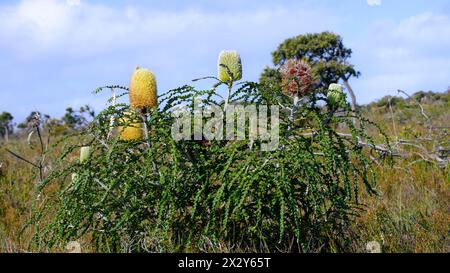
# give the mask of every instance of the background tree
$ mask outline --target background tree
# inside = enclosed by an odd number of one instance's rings
[[[49,115],[43,114],[37,111],[32,111],[27,117],[24,121],[17,126],[20,129],[24,130],[28,130],[35,127],[33,123],[36,120],[35,117],[38,116],[40,121],[39,125],[41,129],[55,136],[57,135],[61,135],[78,130],[84,128],[89,125],[90,121],[94,118],[95,114],[94,110],[90,106],[86,105],[76,110],[71,107],[66,108],[65,114],[60,118],[51,118]]]
[[[273,63],[277,67],[283,65],[287,60],[292,58],[299,59],[305,59],[310,63],[315,73],[319,80],[319,87],[328,87],[329,84],[336,83],[341,80],[351,96],[352,102],[352,110],[356,110],[356,97],[351,87],[348,82],[351,77],[357,77],[361,74],[353,68],[355,67],[348,62],[352,54],[352,50],[344,46],[341,36],[330,32],[321,32],[323,33],[306,34],[287,39],[279,45],[276,51],[272,52]],[[264,84],[272,84],[281,83],[278,69],[266,67],[262,73],[259,81]]]
[[[66,112],[62,119],[61,119],[70,129],[75,130],[82,128],[88,125],[89,124],[89,120],[93,118],[95,116],[95,112],[87,105],[84,106],[80,107],[81,108],[77,111],[75,110],[71,107],[66,108]]]
[[[0,135],[7,140],[9,135],[11,135],[13,132],[14,127],[12,123],[13,117],[9,112],[4,112],[0,114]]]

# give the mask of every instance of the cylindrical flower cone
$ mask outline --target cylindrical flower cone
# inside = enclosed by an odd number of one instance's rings
[[[82,163],[88,160],[88,159],[90,155],[90,147],[88,146],[84,146],[86,147],[81,147],[80,152],[80,163]]]
[[[143,111],[147,109],[156,108],[158,104],[157,101],[157,87],[156,80],[154,74],[150,70],[138,67],[137,67],[133,73],[130,81],[129,92],[130,104],[133,109],[137,109]]]
[[[333,91],[342,92],[342,86],[339,84],[334,83],[330,84],[328,89],[329,91]]]
[[[220,52],[218,60],[218,76],[219,80],[224,82],[235,81],[242,79],[242,65],[240,56],[238,52],[234,50],[224,50]]]
[[[331,107],[337,107],[342,106],[345,100],[345,93],[343,93],[342,88],[342,86],[338,84],[330,84],[327,95],[328,102]]]
[[[310,65],[306,61],[302,60],[293,59],[289,59],[283,66],[281,69],[283,93],[287,95],[293,95],[299,97],[303,97],[309,94],[313,91],[313,86],[315,82],[315,79],[312,74],[312,69]]]
[[[120,126],[118,128],[121,140],[128,141],[139,140],[143,138],[143,132],[142,123],[137,121],[138,120],[137,116],[136,118],[132,118],[131,113],[126,113],[124,117],[121,120],[122,123],[126,123],[128,125]]]

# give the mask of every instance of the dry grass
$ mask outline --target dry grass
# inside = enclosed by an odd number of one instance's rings
[[[363,200],[367,207],[367,211],[358,219],[358,226],[364,241],[380,241],[383,252],[450,252],[450,241],[449,237],[450,227],[450,177],[449,166],[439,166],[436,162],[423,160],[421,156],[432,152],[436,142],[414,142],[426,150],[422,150],[409,147],[401,147],[415,156],[405,159],[396,159],[395,163],[391,166],[384,164],[377,168],[377,172],[380,194],[379,198],[370,198],[363,195]],[[428,139],[439,140],[442,146],[448,146],[450,141],[448,134],[448,124],[450,112],[449,93],[443,94],[447,100],[426,103],[422,104],[425,116],[421,113],[419,105],[415,102],[404,105],[377,107],[374,103],[366,114],[368,118],[380,124],[393,141],[401,139],[412,140]],[[442,128],[437,130],[429,130],[430,127]]]
[[[27,246],[26,242],[30,239],[29,235],[25,234],[20,238],[20,232],[24,224],[30,216],[31,212],[31,204],[34,193],[34,186],[37,180],[36,175],[33,171],[31,166],[24,162],[12,157],[3,150],[0,154],[0,164],[2,164],[2,168],[0,172],[0,251],[5,252],[22,252],[27,250]],[[2,144],[19,153],[25,155],[29,158],[36,155],[21,141],[14,140],[7,143]]]
[[[384,252],[450,252],[450,242],[448,237],[450,225],[449,180],[448,171],[426,163],[420,163],[407,167],[402,166],[409,162],[398,162],[394,167],[382,166],[377,171],[380,193],[379,198],[363,198],[368,210],[359,218],[357,224],[362,234],[363,241],[379,241]]]

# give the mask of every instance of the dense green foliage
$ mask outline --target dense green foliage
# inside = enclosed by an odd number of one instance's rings
[[[449,168],[443,168],[432,162],[423,161],[417,162],[420,156],[404,158],[397,158],[394,165],[381,162],[374,167],[380,194],[376,196],[370,196],[361,192],[360,202],[365,205],[356,223],[347,230],[347,234],[359,234],[358,239],[353,241],[349,251],[364,252],[366,242],[375,240],[380,243],[383,252],[449,252],[449,220],[448,216],[449,200]],[[0,155],[0,252],[46,251],[58,252],[66,250],[64,242],[58,243],[51,247],[36,244],[31,238],[33,229],[29,229],[19,232],[33,211],[30,205],[35,199],[34,190],[38,173],[31,165],[4,152],[4,146],[30,160],[39,157],[39,149],[30,148],[25,137],[16,134],[11,136],[9,142],[1,141],[2,151]],[[428,131],[419,107],[415,101],[411,99],[404,99],[404,105],[376,106],[377,102],[359,108],[363,116],[377,122],[394,139],[396,131],[400,136],[418,141],[426,135]],[[441,128],[433,138],[448,142],[449,138],[443,138],[448,127],[450,93],[436,93],[426,92],[427,96],[421,99],[422,106],[435,126]],[[149,226],[145,243],[155,251],[176,251],[175,247],[153,226]],[[61,141],[45,154],[47,165],[55,167],[55,163],[61,155],[61,149],[67,149],[67,142]],[[82,236],[77,239],[81,244],[83,253],[99,250],[90,236]],[[58,183],[50,183],[39,200],[47,202],[52,198],[51,192],[59,189]],[[194,251],[212,250],[217,251],[248,251],[237,246],[228,250],[222,243],[215,247],[192,249]],[[40,225],[44,226],[54,220],[50,213],[40,219]],[[78,148],[73,155],[73,163],[79,159]],[[369,134],[377,138],[377,132],[369,130]],[[79,145],[80,139],[74,136],[73,141]],[[410,95],[414,98],[425,91]],[[52,137],[53,142],[58,138]],[[36,139],[35,133],[32,140]]]
[[[191,86],[185,86],[168,92],[160,97],[161,107],[145,116],[148,137],[137,141],[123,141],[110,134],[112,119],[114,127],[123,126],[122,117],[129,107],[123,104],[112,105],[97,115],[89,127],[65,141],[76,145],[68,145],[51,173],[40,185],[41,192],[52,185],[59,185],[55,198],[45,198],[44,203],[38,202],[32,223],[35,231],[35,241],[38,247],[61,246],[71,240],[90,238],[94,251],[231,251],[237,249],[249,251],[298,251],[302,252],[341,251],[348,249],[354,235],[348,231],[360,209],[358,196],[362,189],[371,195],[375,190],[375,179],[368,153],[374,146],[372,138],[365,133],[367,126],[378,127],[350,110],[348,104],[343,108],[327,107],[326,90],[318,89],[296,105],[292,105],[292,99],[274,87],[245,82],[230,94],[230,104],[281,105],[280,144],[276,151],[265,152],[257,148],[262,140],[257,140],[253,148],[249,148],[249,140],[235,141],[173,141],[171,134],[172,119],[171,110],[180,105],[194,106],[193,98],[201,98],[205,108],[213,105],[225,107],[217,90],[222,86],[233,87],[228,83],[218,82],[211,90],[197,90]],[[91,146],[91,157],[82,163],[72,156],[82,146]],[[359,123],[356,128],[350,120],[356,117]],[[345,134],[337,132],[336,128],[344,128]],[[43,220],[50,218],[50,224]]]

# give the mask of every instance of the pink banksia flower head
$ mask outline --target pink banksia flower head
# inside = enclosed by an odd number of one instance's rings
[[[313,90],[313,86],[315,82],[311,67],[307,61],[294,59],[290,59],[281,67],[282,83],[283,93],[287,95],[294,95],[302,97],[310,94]]]
[[[236,81],[240,80],[242,77],[242,65],[240,56],[238,52],[234,50],[224,50],[220,52],[218,60],[218,76],[219,80],[223,82]]]

